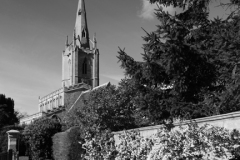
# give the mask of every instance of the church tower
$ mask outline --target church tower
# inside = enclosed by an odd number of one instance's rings
[[[99,86],[99,51],[97,48],[97,43],[95,34],[92,41],[91,39],[90,41],[88,28],[87,23],[87,17],[85,5],[85,0],[79,0],[78,4],[78,8],[77,10],[75,27],[73,33],[73,40],[70,44],[68,41],[68,36],[67,38],[65,48],[62,55],[62,87],[67,87],[75,85],[79,83],[85,83],[89,85],[93,88]]]

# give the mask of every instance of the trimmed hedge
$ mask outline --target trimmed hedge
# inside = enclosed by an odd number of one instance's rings
[[[67,130],[68,131],[58,133],[56,134],[52,137],[53,141],[53,144],[52,148],[53,152],[53,156],[55,160],[73,160],[82,159],[83,153],[82,145],[78,142],[82,141],[81,136],[81,131],[80,127],[73,127]]]

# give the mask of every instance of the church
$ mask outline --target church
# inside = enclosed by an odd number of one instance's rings
[[[28,124],[32,122],[32,121],[41,117],[48,116],[46,117],[54,116],[63,117],[66,111],[72,108],[81,97],[83,94],[95,89],[99,87],[99,50],[97,47],[97,41],[94,33],[93,39],[90,39],[88,27],[87,22],[87,15],[84,0],[79,0],[77,9],[75,26],[73,32],[73,36],[71,41],[67,38],[64,50],[62,53],[62,75],[61,88],[52,92],[51,93],[39,98],[39,105],[38,103],[39,112],[24,118],[20,119],[20,124]],[[108,84],[102,85],[102,87],[110,85]]]

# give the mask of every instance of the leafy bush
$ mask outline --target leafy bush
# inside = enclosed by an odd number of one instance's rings
[[[108,130],[102,131],[97,130],[97,131],[93,133],[89,132],[86,133],[83,145],[82,145],[86,152],[84,156],[85,159],[88,160],[103,160],[101,159],[108,160],[114,160],[115,157],[117,152],[115,146],[115,142],[113,134]]]
[[[73,127],[67,130],[68,131],[58,133],[53,136],[53,156],[55,160],[73,160],[82,159],[83,153],[82,145],[77,141],[82,141],[81,136],[80,127]]]
[[[190,123],[190,124],[169,130],[164,125],[159,129],[158,133],[149,138],[145,138],[140,135],[139,131],[126,131],[119,136],[120,143],[115,146],[113,144],[114,140],[110,139],[114,136],[107,136],[103,134],[102,137],[92,137],[84,140],[86,141],[83,145],[86,150],[87,159],[96,160],[106,160],[110,159],[123,160],[169,160],[173,159],[182,160],[186,159],[205,160],[235,160],[239,159],[240,141],[240,134],[236,129],[231,132],[221,127],[206,125],[200,127],[195,123]]]
[[[110,85],[105,87],[100,87],[87,93],[83,93],[78,101],[76,102],[75,107],[70,110],[71,111],[66,114],[65,121],[68,127],[77,126],[82,126],[88,130],[95,130],[96,127],[102,130],[120,131],[120,130],[136,128],[134,117],[132,116],[133,112],[130,106],[126,107],[126,102],[120,96],[119,90],[114,85]]]
[[[153,142],[151,138],[145,138],[141,136],[140,137],[140,132],[137,130],[133,130],[129,131],[126,131],[122,134],[119,136],[120,142],[116,147],[118,152],[117,157],[116,155],[116,160],[128,159],[135,160],[133,159],[140,160],[144,160],[146,159],[148,154],[151,150],[153,146]]]
[[[106,130],[104,131],[100,131],[96,134],[94,135],[90,133],[86,135],[85,140],[85,144],[84,142],[83,147],[86,151],[85,155],[85,159],[90,160],[142,160],[146,159],[148,154],[151,150],[153,143],[151,139],[147,138],[143,138],[137,130],[126,131],[119,137],[120,141],[119,145],[115,145],[114,135],[110,132],[110,131]]]
[[[154,137],[154,142],[155,146],[148,156],[148,160],[157,159],[161,160],[176,159],[190,159],[203,160],[201,159],[208,160],[227,160],[238,157],[234,153],[236,149],[239,149],[239,142],[240,138],[236,131],[232,131],[232,133],[222,127],[218,127],[207,125],[200,127],[195,123],[191,123],[186,126],[182,127],[179,129],[174,129],[170,131],[163,126],[159,129],[158,133]],[[231,134],[235,135],[234,140]]]
[[[44,118],[43,118],[35,121],[31,124],[25,128],[24,132],[24,136],[29,146],[29,148],[30,156],[31,156],[33,160],[39,160],[52,159],[52,136],[57,133],[61,131],[61,123],[54,119]]]

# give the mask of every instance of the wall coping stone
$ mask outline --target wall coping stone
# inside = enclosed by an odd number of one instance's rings
[[[175,126],[176,126],[188,124],[192,121],[195,121],[197,123],[204,123],[214,121],[227,119],[234,118],[239,118],[240,120],[240,111],[236,111],[238,112],[233,112],[225,114],[216,115],[207,117],[199,118],[191,120],[187,120],[179,122],[176,122],[172,124]],[[128,130],[128,131],[135,130],[144,131],[151,130],[155,130],[159,129],[162,125],[156,125],[154,126],[150,126],[138,128]],[[114,135],[118,135],[123,133],[125,131],[120,131],[116,132],[113,132]]]

